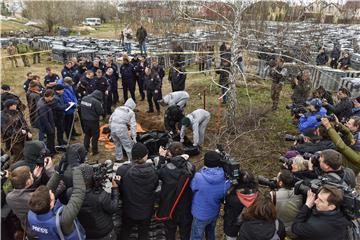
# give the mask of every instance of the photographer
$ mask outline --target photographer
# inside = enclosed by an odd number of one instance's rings
[[[357,116],[360,117],[360,96],[356,97],[358,98],[353,99],[353,109],[352,107],[353,116]]]
[[[305,114],[298,114],[301,116],[299,120],[298,128],[301,133],[302,133],[307,129],[314,129],[320,126],[320,122],[317,119],[317,115],[324,116],[326,115],[326,109],[322,107],[322,103],[320,99],[315,98],[307,102],[308,107],[307,107],[309,112]]]
[[[38,166],[34,169],[32,173],[29,167],[24,165],[16,168],[10,173],[10,178],[11,184],[13,188],[6,196],[6,201],[8,205],[13,212],[19,219],[22,227],[28,236],[32,236],[31,230],[27,228],[26,220],[27,214],[29,210],[28,202],[31,197],[31,195],[35,190],[39,183],[34,183],[34,178],[40,178],[43,168]],[[52,162],[48,162],[48,164],[44,167],[47,169],[52,166]]]
[[[28,203],[30,210],[27,218],[30,228],[39,239],[66,239],[76,239],[81,240],[85,239],[85,233],[79,222],[76,218],[84,200],[85,196],[85,185],[81,170],[81,167],[73,169],[73,191],[70,199],[67,205],[63,205],[60,201],[56,199],[55,194],[62,174],[64,169],[65,161],[61,161],[58,171],[52,177],[46,186],[40,186],[33,192]]]
[[[195,166],[188,160],[189,156],[185,154],[183,145],[179,142],[174,142],[169,145],[168,150],[161,148],[159,154],[164,157],[167,156],[169,157],[167,164],[162,167],[158,172],[159,179],[162,181],[160,196],[159,208],[155,216],[160,220],[165,220],[166,236],[166,240],[176,240],[176,230],[179,226],[180,238],[182,240],[186,240],[190,239],[191,225],[192,221],[191,208],[192,192],[190,186],[190,182],[195,173]]]
[[[221,156],[218,152],[212,151],[205,152],[204,161],[204,167],[197,172],[191,182],[190,186],[193,192],[193,198],[191,211],[193,218],[191,236],[191,240],[199,240],[203,239],[203,235],[206,234],[208,240],[215,240],[215,228],[217,219],[219,215],[220,207],[222,200],[225,196],[226,191],[230,188],[231,183],[226,180],[223,168],[221,166]]]
[[[297,235],[298,239],[315,240],[323,239],[332,240],[342,240],[346,239],[347,233],[347,227],[350,223],[349,222],[341,211],[340,206],[343,200],[343,191],[333,186],[325,185],[322,187],[317,195],[308,189],[306,202],[301,209],[299,213],[296,217],[292,226],[292,232]],[[315,209],[311,209],[315,206]]]
[[[356,188],[356,177],[352,169],[342,167],[342,155],[338,152],[334,150],[330,149],[322,151],[321,150],[319,161],[321,170],[322,170],[325,175],[327,174],[334,173],[338,175],[342,180],[343,181],[352,188]],[[311,161],[309,161],[310,165],[310,169],[312,169],[312,166]]]
[[[94,172],[93,166],[85,164],[81,168],[86,188],[85,198],[78,215],[78,218],[86,233],[86,239],[116,240],[116,235],[114,229],[114,223],[113,225],[112,215],[117,211],[119,198],[119,192],[118,185],[113,178],[112,183],[111,194],[106,192],[103,188],[99,187],[100,188],[95,187],[95,183]]]
[[[330,104],[324,99],[322,104],[329,112],[334,113],[341,122],[346,122],[352,115],[352,109],[353,105],[351,100],[350,97],[350,92],[345,88],[340,88],[337,93],[337,97],[339,101],[334,107],[332,104]]]
[[[144,240],[149,238],[149,229],[150,221],[154,211],[155,193],[158,183],[158,177],[152,164],[146,162],[148,155],[148,150],[144,144],[140,143],[137,143],[133,145],[131,153],[132,155],[132,162],[129,164],[124,164],[117,169],[116,175],[122,177],[119,186],[121,193],[121,197],[123,209],[122,222],[123,223],[120,237],[119,239],[125,240],[129,239],[133,227],[137,225],[138,237],[139,240]]]
[[[335,145],[334,144],[329,138],[322,128],[317,128],[319,129],[306,129],[301,135],[296,137],[296,141],[294,146],[291,149],[298,151],[300,154],[309,153],[313,154],[319,151],[327,149],[335,149]]]
[[[277,174],[277,181],[276,181],[278,189],[270,192],[273,202],[275,206],[278,219],[284,223],[287,236],[294,237],[294,235],[291,230],[291,226],[303,203],[302,196],[294,194],[294,176],[289,170],[283,169]]]
[[[321,121],[322,125],[327,129],[327,133],[336,146],[338,150],[344,157],[344,165],[349,167],[354,171],[356,175],[360,172],[360,153],[358,148],[359,140],[354,138],[352,134],[350,129],[343,125],[339,123],[335,123],[335,127],[339,128],[343,134],[343,138],[348,140],[344,141],[327,118],[322,118]],[[353,131],[358,132],[360,124],[360,119],[357,117],[352,117],[347,124]],[[355,136],[359,136],[358,134]]]
[[[311,75],[309,70],[305,70],[298,76],[293,80],[291,86],[293,90],[293,93],[291,97],[293,104],[297,105],[301,105],[304,106],[306,102],[310,95],[311,88],[311,84],[310,77]]]
[[[244,171],[241,176],[238,180],[238,184],[232,187],[230,191],[225,197],[224,212],[224,231],[227,240],[236,240],[240,229],[240,219],[245,209],[251,206],[254,202],[259,193],[258,192],[258,186],[257,182],[255,178],[250,172]]]

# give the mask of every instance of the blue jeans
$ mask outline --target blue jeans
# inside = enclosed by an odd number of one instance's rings
[[[128,54],[130,55],[131,53],[131,44],[132,43],[129,42],[125,43],[125,48]]]
[[[215,240],[215,229],[216,223],[218,216],[215,217],[215,218],[207,220],[206,221],[200,220],[194,217],[193,220],[192,225],[191,236],[191,240],[202,240],[204,237],[204,233],[205,235],[207,240]]]
[[[139,42],[139,46],[141,54],[145,54],[146,56],[147,52],[145,41],[142,42]]]

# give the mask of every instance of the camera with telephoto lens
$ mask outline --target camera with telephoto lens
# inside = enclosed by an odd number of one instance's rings
[[[331,122],[335,122],[336,120],[336,119],[335,115],[331,114],[332,115],[327,115],[323,116],[319,115],[316,116],[317,121],[320,122],[322,118],[326,118]]]
[[[306,197],[308,190],[311,190],[313,193],[318,194],[322,186],[326,184],[337,187],[343,191],[343,199],[341,209],[347,218],[351,219],[355,219],[360,217],[360,197],[359,193],[357,193],[355,189],[353,189],[343,182],[340,176],[335,173],[330,173],[323,176],[319,176],[319,178],[308,181],[301,180],[295,183],[294,193],[298,195],[302,195]]]
[[[114,173],[113,167],[113,163],[111,160],[107,160],[104,162],[91,165],[93,168],[93,178],[94,188],[97,189],[103,188],[107,180],[110,180],[111,182],[112,176],[113,171]]]
[[[279,159],[280,163],[282,163],[282,167],[291,171],[292,170],[292,166],[293,162],[292,160],[282,156],[280,156]]]
[[[292,135],[290,134],[286,134],[285,137],[285,141],[298,141],[296,142],[300,144],[304,143],[304,136],[301,134],[297,136]]]
[[[272,190],[278,189],[277,188],[277,180],[272,180],[268,178],[267,178],[264,176],[259,175],[258,177],[258,181],[259,185],[267,186],[268,187]]]
[[[225,174],[225,177],[235,183],[240,176],[241,175],[240,164],[233,159],[229,154],[224,151],[223,145],[217,143],[215,151],[219,153],[221,156],[221,164]]]
[[[307,112],[307,111],[306,107],[302,106],[303,105],[290,104],[288,105],[286,105],[286,109],[290,110],[291,116],[292,116],[298,119],[301,117],[301,114],[306,114]]]
[[[1,179],[5,177],[6,175],[6,174],[5,170],[7,165],[8,165],[7,163],[10,158],[11,157],[7,154],[3,154],[3,156],[2,154],[0,158],[1,162],[1,168],[0,175]]]
[[[310,161],[311,161],[312,165],[317,168],[320,168],[320,153],[322,152],[317,152],[313,154],[309,153],[305,153],[302,155],[304,159],[306,159]]]

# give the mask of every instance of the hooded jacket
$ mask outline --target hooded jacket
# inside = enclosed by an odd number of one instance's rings
[[[135,114],[133,111],[135,109],[136,105],[132,98],[130,98],[125,102],[124,106],[119,106],[121,107],[116,108],[112,115],[111,114],[109,121],[109,125],[110,129],[114,132],[118,129],[122,129],[128,125],[130,126],[131,134],[132,132],[132,137],[136,139],[136,126],[137,128]]]
[[[223,199],[225,195],[231,184],[229,181],[226,181],[223,169],[221,168],[211,168],[203,167],[200,171],[196,173],[192,181],[190,186],[193,192],[192,209],[191,211],[193,216],[198,219],[204,221],[212,219],[219,215],[220,206]]]
[[[41,154],[46,147],[45,143],[41,141],[35,140],[33,141],[27,141],[25,142],[23,152],[24,160],[19,161],[11,165],[11,170],[13,170],[18,167],[23,166],[28,166],[32,172],[36,166],[38,160],[40,160]]]
[[[134,163],[130,164],[125,164],[119,167],[116,174],[117,175],[121,176],[121,181],[119,186],[123,203],[123,209],[124,213],[130,218],[134,220],[141,220],[150,219],[153,213],[155,198],[155,191],[158,184],[158,177],[152,164],[139,164]]]
[[[186,91],[175,91],[177,92],[173,92],[163,97],[163,99],[164,103],[168,105],[168,106],[177,105],[183,109],[189,99],[190,96],[189,95]]]
[[[82,119],[84,120],[91,121],[99,121],[99,117],[103,115],[104,109],[103,111],[102,100],[102,92],[98,90],[95,90],[95,91],[82,99],[80,106]]]
[[[327,112],[325,108],[321,107],[319,111],[317,112],[310,112],[300,118],[299,121],[298,128],[301,133],[302,133],[307,129],[315,129],[321,125],[321,122],[317,120],[317,116],[320,115],[321,117],[325,116]]]
[[[296,217],[292,226],[292,232],[298,236],[298,239],[315,240],[323,239],[330,240],[341,240],[346,239],[347,230],[346,227],[350,224],[341,211],[337,209],[333,211],[325,212],[320,212],[309,208],[304,204],[300,211]]]
[[[65,153],[64,157],[67,161],[68,165],[64,173],[64,175],[63,179],[65,184],[67,188],[72,187],[73,181],[72,177],[73,175],[73,168],[85,162],[86,158],[86,150],[83,144],[77,143],[78,144],[73,144],[67,147],[66,153]]]
[[[200,124],[207,119],[210,119],[210,113],[207,111],[203,109],[198,109],[187,115],[185,116],[190,119],[190,121],[193,133],[193,140],[194,144],[198,145],[200,136]],[[186,126],[184,124],[181,128],[180,135],[181,139],[184,139],[186,130]]]
[[[192,192],[190,186],[190,182],[195,173],[195,166],[191,162],[187,160],[188,154],[183,156],[178,156],[172,157],[168,163],[159,170],[158,174],[159,178],[162,182],[160,196],[160,202],[158,211],[156,215],[159,219],[172,219],[177,216],[181,216],[182,217],[187,216],[191,216],[191,208]]]

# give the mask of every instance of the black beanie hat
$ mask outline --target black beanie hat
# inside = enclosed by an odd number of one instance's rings
[[[132,156],[132,161],[140,160],[144,158],[148,153],[148,149],[147,148],[144,144],[140,143],[135,143],[132,148],[131,152]]]
[[[58,84],[54,86],[54,90],[57,91],[64,90],[64,86],[60,84]]]
[[[1,87],[2,90],[6,91],[10,91],[10,86],[5,84],[4,83]]]
[[[221,165],[221,160],[220,162],[221,156],[218,152],[214,151],[208,151],[210,152],[206,152],[204,156],[204,165],[209,168],[211,168],[220,167]]]
[[[5,101],[4,104],[4,105],[7,110],[10,106],[14,105],[17,105],[18,103],[18,101],[14,99],[9,99]]]

